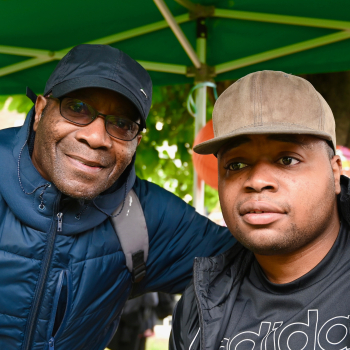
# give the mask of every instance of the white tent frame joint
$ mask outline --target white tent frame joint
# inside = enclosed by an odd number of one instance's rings
[[[198,70],[195,66],[187,67],[186,76],[194,79],[195,84],[203,82],[214,82],[213,78],[217,76],[216,72],[215,71],[215,67],[202,63],[200,68]]]

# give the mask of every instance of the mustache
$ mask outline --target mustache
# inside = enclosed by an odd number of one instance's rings
[[[252,194],[252,195],[238,202],[237,201],[236,208],[237,212],[241,214],[241,208],[248,202],[265,202],[271,204],[273,207],[278,208],[282,211],[286,213],[290,212],[291,208],[290,204],[284,201],[283,202],[269,196],[265,194]]]
[[[74,144],[75,145],[70,144],[68,148],[63,145],[62,149],[63,153],[69,156],[76,156],[83,159],[88,160],[93,163],[97,163],[104,167],[108,167],[114,164],[116,161],[114,157],[111,157],[110,153],[105,151],[101,149],[93,149],[87,145],[84,145],[84,143]]]

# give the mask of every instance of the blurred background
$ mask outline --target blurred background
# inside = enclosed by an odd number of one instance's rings
[[[216,98],[237,79],[249,73],[263,69],[279,70],[301,76],[311,82],[331,106],[336,120],[337,150],[342,159],[344,174],[350,176],[350,3],[346,0],[296,0],[289,2],[274,0],[145,0],[120,1],[101,0],[97,3],[91,0],[61,0],[59,6],[38,0],[34,4],[24,0],[0,2],[0,101],[0,129],[21,126],[33,104],[24,94],[27,85],[37,93],[42,93],[47,79],[57,63],[71,47],[82,43],[107,44],[120,49],[135,59],[149,71],[154,84],[152,107],[147,122],[147,127],[137,153],[136,172],[139,177],[154,182],[177,195],[217,223],[224,225],[218,200],[216,160],[214,156],[199,156],[192,153],[193,144],[213,137],[211,115]],[[148,350],[165,350],[171,327],[171,317],[155,317],[153,308],[144,301],[146,318],[154,320],[150,328],[137,331],[141,338],[147,338],[146,345]]]

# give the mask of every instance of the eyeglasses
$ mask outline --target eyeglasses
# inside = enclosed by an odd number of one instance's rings
[[[103,116],[105,120],[105,127],[108,134],[115,138],[126,141],[131,141],[136,137],[142,128],[140,124],[129,119],[123,117],[112,115],[106,115],[99,112],[88,104],[78,99],[67,97],[56,98],[51,96],[48,98],[58,99],[60,102],[60,114],[67,120],[77,125],[85,126],[91,123],[99,116]]]

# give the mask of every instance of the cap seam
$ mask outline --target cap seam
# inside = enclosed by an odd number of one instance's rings
[[[256,110],[257,106],[256,108],[256,83],[257,75],[255,75],[252,77],[253,91],[253,98],[254,114],[254,127],[256,124],[256,114],[257,116]]]
[[[258,124],[259,126],[263,125],[262,118],[262,79],[261,77],[263,73],[260,73],[258,77],[258,101],[260,109],[260,114],[258,116]]]
[[[113,76],[115,80],[116,79],[117,73],[121,58],[122,53],[121,51],[117,59],[113,70],[111,71],[110,76],[110,80],[113,80]]]
[[[53,87],[54,86],[60,83],[60,81],[61,83],[63,78],[66,74],[67,70],[67,61],[70,57],[73,50],[72,50],[70,51],[69,51],[67,55],[64,57],[65,59],[62,65],[60,66],[63,68],[61,74],[59,76],[58,82],[56,82],[56,84],[51,87],[51,91]]]
[[[315,89],[314,92],[316,94],[318,102],[319,102],[321,109],[322,113],[319,124],[320,124],[320,129],[323,130],[324,130],[325,118],[325,110],[324,110],[322,102],[321,102],[319,94],[318,95]]]
[[[324,130],[324,120],[325,116],[324,113],[324,109],[319,96],[317,92],[313,86],[309,81],[305,80],[309,86],[309,89],[311,86],[311,89],[314,95],[316,95],[317,100],[321,109],[321,115],[318,123],[319,127],[320,130]]]

